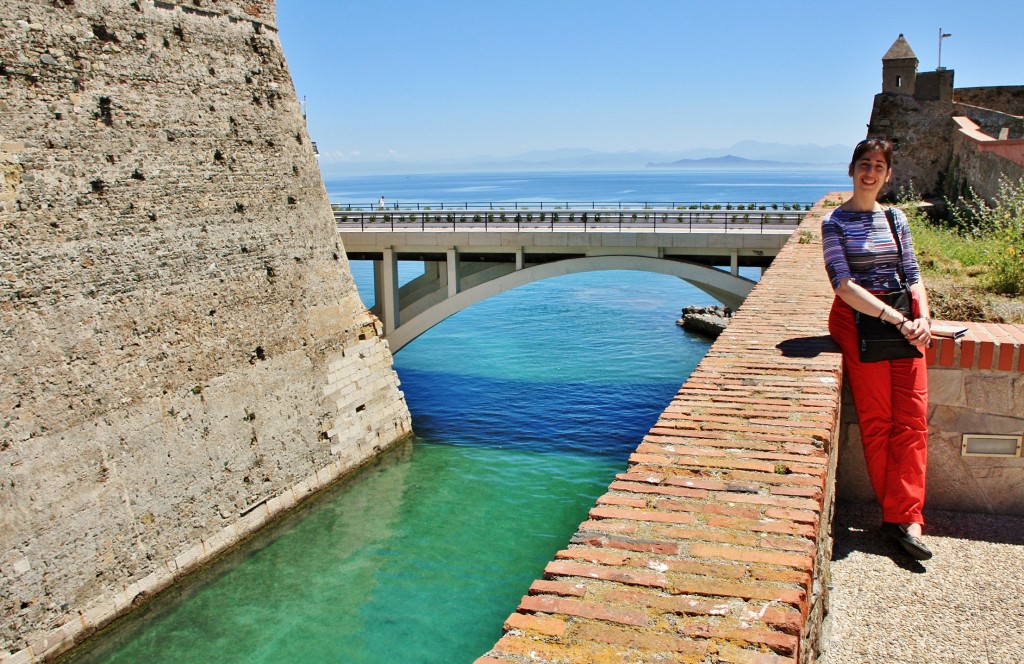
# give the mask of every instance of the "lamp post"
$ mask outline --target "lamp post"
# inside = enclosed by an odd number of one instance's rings
[[[942,70],[941,62],[941,58],[942,40],[945,38],[952,37],[951,33],[943,33],[941,27],[939,30],[938,59],[938,63],[937,70]]]

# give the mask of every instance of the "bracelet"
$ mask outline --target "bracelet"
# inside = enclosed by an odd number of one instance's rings
[[[909,319],[905,318],[897,325],[897,328],[902,334],[902,330],[903,326],[909,322]]]

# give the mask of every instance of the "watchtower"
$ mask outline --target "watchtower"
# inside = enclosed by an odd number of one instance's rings
[[[916,88],[917,70],[919,61],[909,44],[901,33],[882,59],[883,93],[894,93],[914,96]]]

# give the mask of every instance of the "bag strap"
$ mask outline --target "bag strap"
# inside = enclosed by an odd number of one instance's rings
[[[898,235],[895,223],[895,216],[892,206],[885,209],[885,215],[897,249],[898,257],[897,271],[900,279],[900,287],[903,288],[907,286],[907,281],[903,265],[903,255],[902,244]]]

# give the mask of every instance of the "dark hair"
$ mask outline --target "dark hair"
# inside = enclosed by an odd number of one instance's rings
[[[892,144],[888,141],[884,139],[875,137],[871,138],[870,137],[863,140],[856,145],[851,160],[849,167],[849,175],[852,176],[855,164],[863,155],[869,152],[876,151],[881,152],[888,168],[892,168],[893,152]]]

